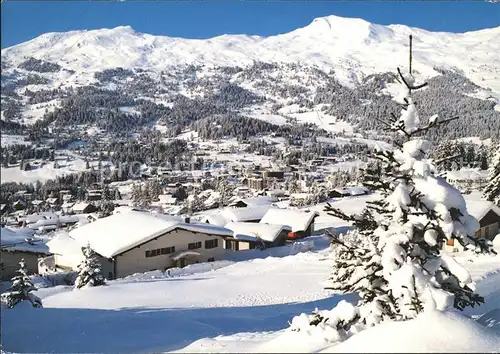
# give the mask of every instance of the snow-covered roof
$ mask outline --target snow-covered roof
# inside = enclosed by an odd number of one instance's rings
[[[245,203],[248,207],[254,207],[259,206],[270,205],[275,202],[278,201],[276,197],[270,196],[257,196],[259,197],[243,198],[235,198],[231,203],[231,205],[233,205],[241,201],[241,202]]]
[[[50,252],[54,254],[62,254],[83,255],[81,250],[82,246],[79,242],[69,236],[68,232],[58,232],[52,239],[47,242],[47,246]]]
[[[83,245],[87,243],[98,253],[105,257],[110,258],[157,237],[178,228],[196,232],[218,235],[219,236],[232,236],[232,231],[216,226],[205,224],[184,223],[174,219],[169,219],[158,217],[149,213],[135,211],[131,211],[127,213],[120,213],[109,216],[72,230],[69,235]]]
[[[44,253],[48,254],[49,250],[44,241],[44,240],[33,237],[34,231],[28,228],[12,228],[2,227],[0,231],[0,242],[2,249],[6,250],[19,251],[31,252],[36,253]],[[31,243],[26,240],[28,239],[32,240]]]
[[[45,215],[36,214],[32,214],[24,217],[21,217],[17,220],[22,221],[26,221],[27,224],[35,223],[41,220],[43,220],[47,219]]]
[[[316,211],[310,212],[306,212],[299,210],[288,209],[270,208],[263,217],[260,221],[260,223],[265,224],[281,224],[289,226],[293,232],[301,231],[305,231],[314,218],[320,214]]]
[[[481,200],[466,200],[466,205],[468,213],[473,216],[479,221],[492,209],[496,214],[500,216],[500,208],[493,203],[493,202]]]
[[[28,225],[28,228],[33,229],[39,229],[40,227],[53,226],[60,224],[77,223],[80,219],[75,215],[66,215],[62,216],[57,216],[56,218],[44,219],[40,219],[35,222]]]
[[[223,215],[219,213],[219,214],[202,215],[199,219],[201,223],[202,222],[207,223],[218,226],[224,226],[228,223],[229,219],[228,221]]]
[[[242,208],[230,207],[222,210],[221,215],[223,217],[228,221],[237,222],[243,222],[253,220],[260,220],[264,216],[271,206],[269,205],[259,205],[261,206],[247,207]]]
[[[72,208],[74,212],[81,211],[82,211],[90,205],[90,203],[86,202],[80,202],[75,204],[74,204]]]
[[[338,187],[339,188],[334,188],[334,191],[344,195],[352,195],[350,196],[362,195],[366,194],[368,191],[368,189],[364,187],[346,187],[342,188]]]
[[[256,239],[259,238],[265,241],[271,242],[275,241],[278,236],[282,230],[286,230],[291,231],[291,227],[283,225],[267,224],[256,223],[240,222],[230,222],[225,227],[233,231],[234,237],[238,239],[242,239],[241,236],[248,236],[252,237]]]
[[[159,203],[168,204],[174,204],[177,202],[177,198],[176,198],[169,194],[165,194],[163,195],[159,195]]]
[[[446,175],[447,180],[453,180],[451,181],[460,180],[470,180],[487,179],[488,177],[488,171],[486,170],[474,169],[460,169],[462,170],[454,171],[448,171]]]
[[[366,194],[368,191],[368,189],[364,187],[348,187],[344,189],[348,192],[347,193],[351,195],[351,196],[362,195]]]

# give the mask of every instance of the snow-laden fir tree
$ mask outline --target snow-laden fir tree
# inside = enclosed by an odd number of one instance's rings
[[[38,308],[42,307],[42,303],[40,298],[31,293],[37,290],[34,286],[29,277],[27,273],[26,265],[24,259],[19,262],[20,268],[18,271],[19,275],[14,276],[11,280],[12,281],[12,285],[6,292],[1,295],[2,302],[4,302],[9,308],[13,308],[19,303],[26,300],[30,302],[32,306]]]
[[[424,311],[441,310],[451,307],[462,310],[466,307],[479,305],[485,300],[473,291],[470,274],[451,257],[441,251],[444,243],[452,238],[467,248],[486,252],[490,250],[490,244],[472,236],[479,227],[477,220],[468,214],[464,199],[459,191],[435,174],[436,170],[431,160],[426,158],[431,146],[430,142],[420,137],[429,129],[455,119],[440,119],[436,114],[423,123],[411,94],[413,90],[421,88],[427,84],[415,86],[412,77],[405,77],[398,68],[401,81],[408,87],[400,117],[393,115],[388,122],[383,122],[390,131],[397,132],[403,140],[396,138],[394,150],[376,151],[374,156],[382,162],[381,169],[376,171],[367,170],[365,185],[381,194],[381,198],[368,206],[375,217],[358,231],[365,237],[363,242],[345,243],[338,239],[337,259],[328,287],[345,293],[357,292],[361,299],[355,307],[344,302],[330,311],[321,311],[308,315],[303,314],[294,318],[291,325],[293,330],[318,326],[334,333],[335,341],[344,338],[350,334],[386,320],[405,320],[413,318]],[[354,218],[330,207],[326,209],[335,215],[354,222],[360,228],[362,218]]]
[[[141,184],[137,183],[132,184],[131,193],[132,202],[133,206],[139,206],[141,202],[142,194],[142,189]]]
[[[500,144],[495,144],[491,150],[491,157],[489,165],[489,174],[488,178],[489,180],[483,191],[484,198],[495,203],[495,204],[500,206]]]
[[[229,183],[225,177],[222,177],[217,180],[216,190],[219,194],[218,203],[219,201],[219,207],[224,207],[228,205],[230,201],[230,200],[233,196],[234,186]]]
[[[159,195],[163,194],[162,193],[162,190],[159,181],[155,179],[151,179],[153,180],[149,180],[146,184],[146,187],[148,191],[151,201],[158,201],[159,199]]]
[[[101,265],[99,262],[97,254],[87,245],[86,247],[82,247],[82,251],[84,258],[77,268],[77,272],[78,274],[75,283],[75,289],[79,289],[83,287],[90,287],[104,285],[105,283],[105,279],[102,273]]]

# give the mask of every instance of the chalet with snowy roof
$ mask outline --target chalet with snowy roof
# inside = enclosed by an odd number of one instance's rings
[[[229,206],[240,207],[238,208],[250,207],[254,207],[268,205],[268,206],[278,201],[278,199],[274,197],[270,196],[257,196],[259,197],[243,198],[235,198],[229,205]]]
[[[131,274],[160,269],[165,270],[172,267],[182,267],[189,264],[216,260],[222,257],[224,253],[224,237],[232,237],[232,231],[227,229],[207,224],[199,224],[184,222],[176,218],[170,218],[165,215],[154,215],[150,213],[137,211],[130,211],[123,213],[118,213],[95,221],[72,230],[68,234],[48,243],[49,249],[54,255],[53,263],[54,267],[64,269],[74,269],[79,260],[77,249],[88,244],[100,257],[104,275],[110,279],[120,278]]]
[[[226,219],[227,222],[254,222],[256,223],[260,221],[272,205],[256,205],[258,206],[240,208],[236,207],[231,207],[223,209],[221,213],[220,213],[222,217]]]
[[[282,225],[240,222],[232,222],[225,225],[224,227],[233,231],[233,236],[226,238],[225,247],[226,249],[237,250],[242,250],[260,248],[266,248],[284,245],[291,230],[290,226]]]
[[[58,204],[59,200],[59,198],[57,197],[50,197],[52,198],[47,198],[46,200],[47,204],[48,204],[52,207],[56,206]]]
[[[34,231],[28,228],[12,228],[2,227],[0,231],[0,239],[1,255],[0,268],[2,280],[8,280],[18,273],[19,263],[24,258],[27,270],[29,274],[36,274],[38,271],[38,262],[39,258],[49,255],[49,250],[44,241],[34,236]]]
[[[163,195],[159,195],[159,202],[157,203],[164,205],[173,205],[177,204],[177,198],[173,196],[170,194],[161,194]]]
[[[478,220],[480,227],[475,233],[474,237],[485,238],[492,241],[500,232],[500,207],[496,206],[493,202],[481,200],[474,201],[468,200],[466,202],[468,213]],[[455,240],[448,240],[445,246],[445,249],[452,252],[462,251],[463,247]]]
[[[480,229],[476,231],[475,236],[478,237],[483,237],[487,239],[492,240],[500,233],[500,208],[492,202],[488,201],[467,201],[467,208],[469,213],[477,219],[480,225]]]
[[[308,212],[296,209],[288,209],[270,208],[259,222],[263,224],[280,224],[288,226],[291,230],[288,235],[288,239],[298,239],[311,236],[314,229],[314,221],[319,215],[318,211]]]
[[[80,202],[75,204],[74,204],[72,208],[72,212],[75,214],[89,214],[98,211],[98,208],[94,205],[90,203],[86,202]]]

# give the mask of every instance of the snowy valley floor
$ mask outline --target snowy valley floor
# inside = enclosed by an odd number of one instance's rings
[[[354,300],[354,296],[341,296],[322,289],[321,283],[329,276],[331,261],[328,257],[327,240],[322,237],[314,237],[314,250],[297,253],[297,246],[286,246],[262,252],[250,251],[262,258],[244,260],[245,253],[238,254],[239,262],[226,262],[222,268],[168,278],[157,272],[110,282],[107,286],[73,291],[70,287],[58,287],[41,289],[36,293],[43,299],[44,309],[35,309],[22,305],[11,310],[2,308],[2,339],[4,352],[119,352],[123,353],[161,351],[209,352],[310,352],[322,350],[331,351],[360,351],[390,350],[381,343],[378,348],[360,347],[358,338],[364,342],[373,337],[380,339],[380,329],[374,328],[358,334],[340,345],[331,347],[320,337],[285,330],[293,316],[318,309],[330,309],[342,299]],[[396,330],[404,332],[427,326],[430,321],[456,326],[456,338],[442,338],[443,344],[450,343],[456,346],[443,346],[432,349],[432,345],[440,345],[428,340],[426,346],[406,347],[404,341],[394,350],[462,350],[457,345],[481,341],[482,345],[474,344],[478,351],[493,351],[500,348],[499,325],[491,330],[469,320],[461,327],[462,316],[458,318],[453,313],[416,320],[412,323],[383,325],[396,336]],[[457,259],[468,267],[477,283],[478,291],[486,297],[486,305],[468,310],[466,315],[477,316],[500,307],[500,256],[461,256]],[[461,333],[464,327],[471,330]]]

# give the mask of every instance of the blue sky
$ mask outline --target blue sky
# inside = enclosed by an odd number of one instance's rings
[[[449,1],[445,2],[429,1],[303,1],[188,1],[87,2],[66,1],[44,2],[16,2],[7,0],[1,4],[1,47],[5,48],[34,38],[44,33],[82,29],[110,28],[122,25],[129,25],[139,32],[189,38],[207,38],[223,34],[246,34],[267,36],[286,32],[307,25],[315,18],[333,14],[346,17],[358,17],[379,24],[404,24],[435,31],[461,32],[500,26],[500,3],[490,3],[483,1]]]

